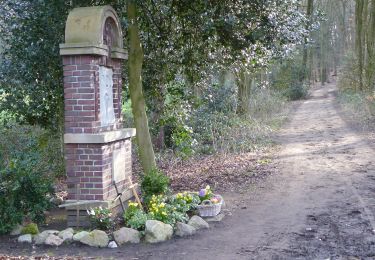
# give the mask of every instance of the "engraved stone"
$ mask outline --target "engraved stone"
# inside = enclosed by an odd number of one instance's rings
[[[122,147],[122,148],[114,150],[113,153],[113,180],[116,184],[117,183],[125,179],[125,165],[126,151],[125,147]]]
[[[115,123],[115,118],[113,102],[113,70],[110,68],[105,67],[100,65],[99,70],[99,75],[100,97],[100,115],[101,125],[103,126],[107,126],[111,124]]]

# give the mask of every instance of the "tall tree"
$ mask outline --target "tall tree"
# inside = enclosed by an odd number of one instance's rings
[[[145,108],[145,102],[142,87],[142,76],[143,50],[139,34],[139,30],[137,20],[137,6],[135,0],[129,0],[127,6],[129,43],[129,59],[128,63],[129,77],[129,90],[132,103],[132,109],[134,117],[134,121],[137,132],[136,136],[139,149],[139,154],[142,167],[145,172],[149,172],[156,166],[154,153],[150,135],[147,116]]]
[[[303,80],[306,78],[307,74],[307,66],[308,52],[308,48],[309,38],[310,34],[308,34],[304,37],[303,52],[302,67],[303,71],[302,80]],[[314,0],[307,0],[306,14],[307,20],[308,18],[308,23],[306,23],[306,25],[305,29],[308,31],[311,29],[308,27],[312,26],[313,21],[312,23],[313,6]]]
[[[365,0],[356,0],[355,14],[356,32],[356,47],[355,45],[357,55],[358,65],[359,90],[363,91],[363,74],[364,60],[363,29],[363,25],[364,19],[363,15],[364,9]]]

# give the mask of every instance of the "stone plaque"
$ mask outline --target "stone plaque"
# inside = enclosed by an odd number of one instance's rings
[[[113,163],[112,165],[113,169],[113,173],[112,180],[116,183],[117,183],[125,179],[125,161],[126,151],[125,147],[122,147],[122,148],[114,150],[113,153]]]
[[[111,124],[115,123],[115,118],[113,102],[113,70],[110,68],[105,67],[100,65],[99,70],[99,75],[100,97],[100,114],[101,126],[107,126]]]

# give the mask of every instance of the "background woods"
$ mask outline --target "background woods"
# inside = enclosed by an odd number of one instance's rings
[[[137,143],[136,150],[143,170],[148,173],[155,167],[178,161],[215,154],[223,155],[247,152],[262,149],[271,143],[270,134],[279,127],[286,115],[288,101],[305,98],[311,85],[323,85],[332,80],[332,76],[340,75],[340,101],[349,109],[356,107],[355,115],[361,117],[370,126],[375,112],[374,100],[375,42],[375,0],[261,0],[251,1],[149,0],[143,1],[107,0],[99,1],[81,0],[59,1],[3,0],[0,11],[0,131],[3,137],[0,141],[0,177],[12,171],[25,171],[24,164],[37,164],[45,175],[56,177],[64,177],[62,140],[63,130],[63,74],[58,45],[64,41],[64,25],[69,12],[73,7],[109,4],[113,6],[120,16],[129,57],[124,66],[124,92],[123,113],[127,126],[137,128]],[[49,187],[44,187],[41,193],[50,193]]]

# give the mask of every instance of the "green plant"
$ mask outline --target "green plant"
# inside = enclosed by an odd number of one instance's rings
[[[148,204],[149,200],[151,199],[152,195],[155,195],[164,194],[168,192],[169,186],[170,181],[168,176],[167,176],[161,171],[157,169],[153,169],[147,173],[143,176],[142,175],[141,188],[143,198],[146,204]]]
[[[38,158],[36,167],[40,168],[52,178],[63,176],[65,173],[64,162],[61,147],[61,141],[60,136],[56,135],[53,131],[49,131],[37,126],[23,125],[18,124],[13,121],[8,123],[5,125],[0,125],[0,145],[0,168],[6,168],[9,164],[10,160],[20,157],[23,155],[28,156],[28,154],[36,154]]]
[[[305,85],[301,84],[297,84],[290,86],[286,92],[286,96],[291,100],[297,100],[304,99],[307,97],[308,91],[307,87]]]
[[[35,235],[39,233],[38,225],[35,223],[30,223],[24,227],[21,232],[23,234],[28,234]]]
[[[100,207],[96,207],[89,210],[87,210],[88,215],[93,226],[101,230],[105,231],[111,229],[113,225],[113,220],[111,219],[112,213],[109,209],[104,208]]]
[[[128,207],[123,215],[126,226],[135,229],[142,231],[144,230],[146,221],[148,220],[148,215],[139,207],[138,203],[134,203],[130,201],[129,200]]]
[[[149,212],[148,214],[150,219],[152,219],[160,221],[173,226],[178,222],[186,222],[188,219],[188,217],[185,210],[179,211],[177,207],[174,205],[169,203],[169,199],[167,196],[163,195],[153,195],[150,201],[148,208]]]
[[[48,209],[51,205],[49,199],[53,191],[53,179],[48,177],[49,169],[39,164],[40,154],[31,149],[26,152],[14,154],[8,161],[4,168],[0,170],[0,233],[5,233],[10,231],[16,224],[21,224],[26,218],[40,224],[45,218],[44,211]]]
[[[186,212],[196,209],[199,203],[200,203],[200,199],[198,195],[196,194],[189,193],[185,191],[185,192],[178,193],[170,198],[170,203],[175,207],[177,211],[185,213]]]

